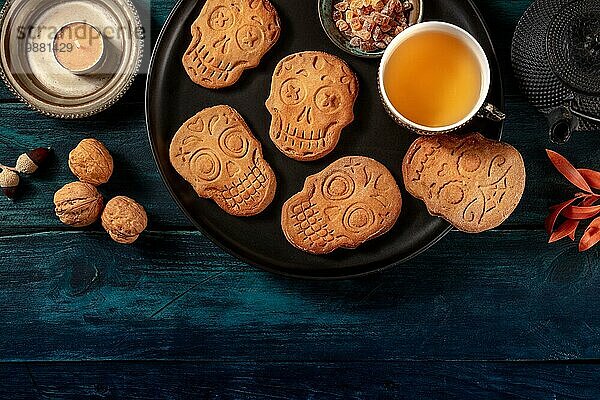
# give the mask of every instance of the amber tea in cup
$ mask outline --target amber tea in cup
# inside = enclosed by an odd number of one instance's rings
[[[391,56],[385,71],[385,88],[392,105],[408,119],[418,124],[431,127],[440,127],[454,124],[459,121],[472,110],[480,97],[481,85],[480,65],[477,57],[463,41],[449,34],[438,31],[426,31],[410,38],[400,45]]]
[[[379,74],[379,83],[382,100],[386,108],[397,122],[419,133],[440,133],[454,130],[462,126],[472,119],[483,107],[490,85],[490,67],[485,53],[479,44],[469,33],[454,25],[442,22],[426,22],[412,26],[398,35],[387,48],[382,59]]]

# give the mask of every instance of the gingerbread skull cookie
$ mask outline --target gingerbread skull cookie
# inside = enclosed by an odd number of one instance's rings
[[[358,94],[358,82],[356,76],[345,62],[334,56],[323,52],[307,51],[286,56],[276,67],[272,80],[270,95],[266,105],[272,117],[269,135],[280,151],[289,157],[301,161],[309,161],[321,158],[331,152],[338,143],[342,129],[354,120],[353,108]]]
[[[418,138],[410,147],[403,161],[403,176],[407,191],[419,199],[423,200],[432,215],[441,216],[461,231],[476,233],[495,228],[505,221],[515,209],[521,199],[525,185],[525,169],[523,160],[519,152],[510,145],[487,139],[480,134],[476,133],[465,136],[451,135],[442,135]]]
[[[280,22],[276,10],[268,0],[207,0],[199,16],[193,24],[191,30],[193,37],[189,46],[183,57],[183,64],[192,81],[204,87],[213,89],[226,87],[235,83],[240,77],[244,70],[256,67],[264,55],[275,43],[278,39],[280,34]]]
[[[178,173],[191,185],[200,197],[212,199],[227,213],[237,216],[251,216],[262,212],[273,200],[276,189],[276,179],[272,169],[264,158],[260,142],[255,138],[241,116],[232,107],[221,105],[203,110],[184,123],[172,140],[170,148],[170,161]]]
[[[389,231],[396,222],[401,212],[402,202],[401,194],[394,178],[387,168],[375,160],[365,157],[353,156],[339,159],[319,173],[308,177],[301,192],[293,196],[284,204],[282,212],[282,226],[285,236],[292,245],[304,251],[315,254],[326,254],[340,248],[353,249],[365,242]]]

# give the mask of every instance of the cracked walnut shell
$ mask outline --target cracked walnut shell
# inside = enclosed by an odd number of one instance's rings
[[[73,173],[80,181],[97,186],[108,182],[113,172],[113,160],[111,155],[104,145],[99,141],[93,138],[89,138],[81,141],[77,147],[70,152],[69,157],[69,167]]]
[[[130,244],[136,241],[139,236],[147,227],[147,214],[142,206],[130,198],[123,196],[117,196],[109,201],[106,205],[101,217],[102,225],[114,241],[124,244]]]
[[[84,227],[93,224],[98,218],[102,210],[103,202],[103,198],[96,188],[91,184],[80,182],[73,182],[66,185],[57,191],[54,196],[55,212],[58,217],[64,224],[76,227]]]

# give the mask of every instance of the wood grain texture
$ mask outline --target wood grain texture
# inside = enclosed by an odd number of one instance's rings
[[[1,234],[10,233],[64,229],[52,213],[52,195],[62,185],[73,179],[66,165],[67,154],[82,137],[93,136],[105,142],[115,157],[116,167],[113,179],[101,189],[106,196],[125,194],[135,198],[146,207],[150,215],[151,230],[190,228],[190,224],[175,207],[156,171],[147,140],[143,114],[143,76],[140,76],[129,93],[118,105],[106,112],[83,121],[59,121],[37,115],[21,104],[0,104],[0,162],[9,163],[25,150],[38,145],[50,145],[55,148],[56,157],[52,161],[49,169],[41,174],[39,179],[24,180],[22,195],[17,204],[0,199],[2,209]],[[521,98],[512,96],[507,99],[506,110],[509,116],[505,131],[505,140],[514,145],[525,155],[528,174],[527,186],[523,201],[513,216],[503,227],[541,227],[549,205],[557,203],[567,198],[572,190],[560,176],[553,172],[543,150],[548,145],[545,119]],[[529,0],[505,2],[487,1],[479,5],[494,34],[500,58],[505,64],[509,64],[510,33],[519,16],[529,4]],[[559,150],[580,166],[598,168],[600,136],[592,132],[583,138],[576,137],[569,146]],[[154,39],[176,0],[152,0],[151,34]],[[140,9],[148,9],[148,0],[137,0]],[[509,82],[511,74],[508,70],[505,76]]]
[[[478,363],[464,362],[430,363],[411,362],[407,363],[226,363],[203,362],[134,363],[85,363],[24,364],[0,364],[0,379],[7,384],[0,387],[0,397],[16,400],[42,398],[83,400],[127,398],[132,400],[151,399],[278,399],[360,399],[369,398],[485,400],[502,399],[598,399],[600,392],[597,383],[600,376],[600,369],[595,365],[565,365],[530,363]]]
[[[0,398],[22,399],[39,398],[245,398],[371,398],[375,397],[473,399],[515,398],[532,399],[599,399],[598,365],[584,360],[600,359],[599,249],[579,255],[574,245],[565,241],[548,247],[541,225],[548,206],[565,199],[576,190],[553,170],[544,153],[545,146],[560,151],[578,166],[599,169],[600,137],[596,132],[576,137],[565,147],[550,146],[546,138],[546,122],[519,96],[510,68],[510,44],[515,23],[532,0],[477,0],[490,29],[505,75],[508,119],[504,138],[523,153],[529,177],[523,202],[502,230],[475,236],[454,232],[426,253],[407,264],[361,280],[322,283],[287,280],[244,265],[217,248],[193,228],[175,206],[160,179],[150,153],[143,118],[144,75],[140,76],[126,96],[113,109],[84,121],[58,121],[39,116],[21,104],[0,84],[0,162],[10,162],[25,150],[42,145],[55,147],[55,155],[44,172],[24,182],[22,196],[15,204],[0,198],[0,362]],[[52,195],[57,188],[73,179],[65,163],[68,151],[87,135],[101,139],[113,153],[117,169],[111,182],[100,189],[107,197],[123,193],[137,199],[148,209],[151,231],[133,246],[116,245],[96,226],[84,231],[72,231],[59,224],[52,211]],[[152,10],[151,33],[153,42],[176,0],[136,0],[136,5]],[[496,362],[487,360],[559,360],[555,362]],[[71,362],[67,360],[101,360],[97,362]]]
[[[101,186],[100,190],[106,198],[122,194],[138,200],[148,211],[151,227],[187,227],[192,226],[177,209],[160,178],[147,139],[143,114],[143,105],[139,103],[125,107],[115,107],[102,114],[86,120],[54,120],[29,111],[23,104],[0,104],[0,156],[2,164],[13,162],[23,151],[40,146],[52,146],[54,154],[44,169],[34,176],[23,179],[18,200],[13,203],[4,198],[0,199],[1,214],[0,227],[4,235],[8,232],[55,229],[65,229],[54,215],[52,198],[54,193],[63,185],[76,179],[68,167],[68,154],[83,138],[91,136],[103,142],[114,157],[115,171],[109,183]]]
[[[27,149],[39,146],[53,146],[55,155],[48,164],[48,168],[35,177],[23,181],[21,197],[14,203],[0,197],[1,214],[0,221],[1,234],[47,230],[64,229],[53,213],[52,197],[54,192],[64,184],[75,179],[68,169],[67,163],[68,153],[83,138],[92,136],[104,142],[115,158],[115,173],[108,184],[101,186],[102,193],[109,197],[120,194],[131,196],[145,206],[149,213],[151,229],[158,230],[188,228],[192,225],[175,206],[157,171],[146,136],[143,114],[143,105],[139,103],[123,107],[116,107],[100,115],[84,121],[69,121],[53,120],[31,112],[22,104],[0,104],[0,162],[8,163]],[[525,103],[512,97],[506,106],[510,116],[506,124],[504,140],[515,146],[524,156],[528,175],[525,193],[521,205],[502,228],[527,227],[541,228],[549,206],[564,201],[577,191],[554,170],[547,158],[544,149],[548,147],[558,150],[580,167],[600,169],[600,135],[593,133],[577,135],[568,146],[558,148],[547,141],[545,120]]]
[[[0,341],[2,360],[127,360],[158,359],[246,361],[500,360],[569,360],[600,357],[600,319],[597,289],[600,284],[598,250],[581,255],[572,244],[562,243],[546,248],[546,234],[535,231],[491,232],[478,236],[455,233],[415,260],[379,275],[346,282],[309,282],[284,279],[246,266],[219,251],[197,232],[146,233],[133,247],[112,244],[103,234],[78,232],[19,235],[0,238],[0,333],[11,340]],[[542,254],[532,253],[531,248],[545,248]]]

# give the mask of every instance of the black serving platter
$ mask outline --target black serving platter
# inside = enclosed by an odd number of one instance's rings
[[[223,90],[208,90],[194,84],[188,77],[181,64],[181,58],[191,39],[190,27],[204,5],[204,1],[181,0],[171,13],[160,35],[153,54],[146,90],[146,115],[149,138],[157,165],[167,187],[180,208],[199,229],[221,247],[245,262],[272,272],[294,277],[330,279],[355,277],[397,265],[424,251],[443,237],[451,228],[445,220],[429,215],[424,204],[413,198],[403,189],[401,165],[404,154],[416,136],[398,125],[387,115],[378,97],[377,86],[378,60],[352,57],[332,44],[320,26],[316,0],[272,0],[281,18],[282,28],[280,40],[266,55],[256,69],[246,71],[235,85]],[[391,170],[402,190],[404,204],[400,218],[394,228],[387,234],[364,244],[355,250],[339,250],[324,256],[311,255],[297,250],[288,243],[280,227],[281,207],[288,198],[301,190],[306,177],[320,171],[336,159],[348,155],[364,155],[378,160]],[[189,184],[182,179],[170,165],[168,152],[171,139],[182,123],[203,108],[226,103],[239,111],[262,144],[265,156],[277,175],[278,187],[274,201],[264,213],[254,217],[239,218],[228,215],[210,200],[200,199]],[[360,82],[360,91],[355,108],[355,121],[345,129],[335,150],[323,159],[308,164],[291,160],[278,151],[268,136],[270,116],[264,104],[269,94],[271,75],[278,61],[288,54],[304,50],[317,50],[329,52],[345,60],[357,74]],[[475,5],[469,0],[428,0],[423,3],[424,20],[440,20],[456,24],[467,30],[481,43],[489,58],[492,70],[492,83],[488,101],[502,107],[504,100],[499,66],[487,28]],[[490,138],[500,139],[502,124],[477,119],[463,131],[479,130]]]

